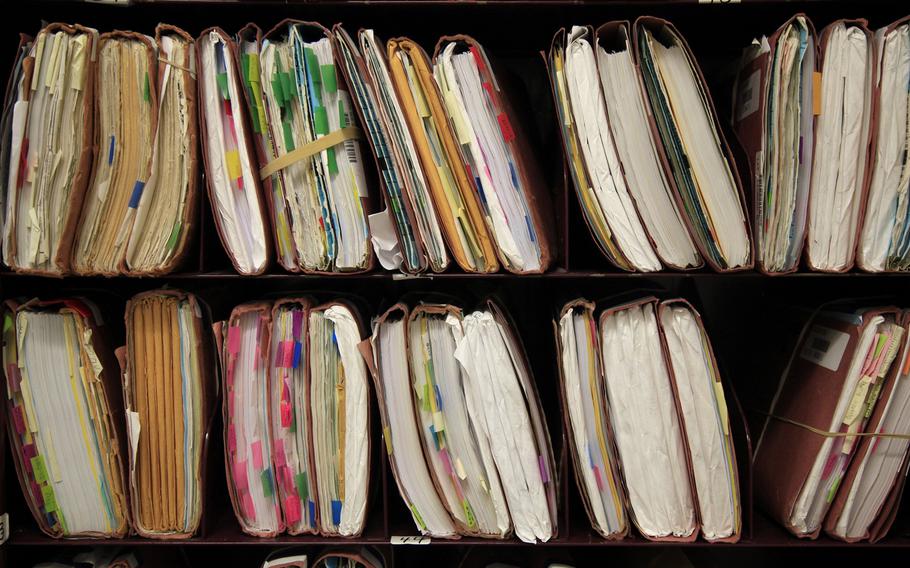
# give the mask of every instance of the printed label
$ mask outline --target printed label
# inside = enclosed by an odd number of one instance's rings
[[[390,540],[390,544],[395,545],[427,545],[431,543],[431,538],[427,536],[391,536]]]
[[[742,85],[737,97],[737,122],[741,121],[759,109],[760,95],[759,91],[760,85],[760,70],[756,69]]]
[[[811,329],[800,354],[801,358],[812,362],[818,365],[835,372],[838,370],[849,340],[849,334],[823,326],[817,325]]]

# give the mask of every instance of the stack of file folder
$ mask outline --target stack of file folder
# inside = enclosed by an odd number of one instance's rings
[[[856,435],[866,432],[886,433],[910,432],[910,418],[904,416],[907,396],[901,383],[908,372],[906,355],[907,315],[895,307],[859,308],[844,303],[819,309],[803,330],[778,387],[765,427],[755,451],[754,475],[757,500],[773,518],[799,537],[816,538],[824,527],[829,535],[846,540],[878,539],[885,535],[894,517],[896,502],[906,478],[907,440]]]
[[[6,218],[3,234],[3,252],[6,265],[19,272],[60,276],[68,271],[84,194],[90,178],[93,140],[92,120],[93,112],[98,43],[98,31],[77,25],[58,24],[48,25],[38,33],[21,65],[15,67],[6,107],[12,109],[9,138],[8,178],[1,182],[5,184]],[[20,55],[26,46],[20,45]]]
[[[129,441],[129,475],[133,530],[141,536],[162,539],[182,539],[191,537],[199,528],[203,511],[205,483],[204,477],[206,448],[216,396],[214,348],[206,309],[195,296],[176,290],[155,290],[137,294],[127,304],[125,317],[127,345],[116,350],[123,370],[123,392]]]
[[[6,380],[10,439],[13,459],[26,502],[40,529],[52,537],[122,538],[128,533],[129,519],[124,449],[126,445],[118,371],[106,329],[95,306],[83,300],[67,299],[47,302],[33,300],[21,305],[9,300],[3,308],[3,362]]]
[[[799,14],[789,20],[772,35],[755,41],[744,52],[742,65],[737,81],[736,107],[733,122],[752,169],[754,225],[758,269],[766,273],[786,273],[798,270],[807,231],[807,211],[817,109],[814,108],[817,46],[814,27],[805,15]]]
[[[366,547],[335,549],[319,554],[312,563],[313,568],[381,568],[386,564],[378,551]],[[276,551],[268,556],[262,564],[262,568],[309,568],[307,550],[291,548]]]
[[[475,536],[504,539],[513,531],[523,542],[545,542],[556,535],[556,484],[553,454],[537,391],[522,346],[505,313],[490,300],[477,311],[466,315],[456,306],[444,304],[420,304],[410,311],[405,304],[395,305],[376,321],[370,343],[370,357],[382,413],[386,449],[402,496],[420,533],[437,537]]]
[[[359,317],[352,306],[342,301],[315,306],[308,298],[289,298],[273,302],[255,302],[235,307],[228,322],[215,326],[221,347],[227,477],[234,510],[244,531],[256,536],[274,536],[287,529],[291,534],[316,533],[326,536],[356,536],[362,533],[365,522],[370,471],[369,396],[366,365],[357,348],[361,340]]]
[[[603,310],[595,321],[595,305],[582,299],[571,302],[562,309],[556,326],[563,410],[578,486],[594,529],[605,538],[618,539],[628,534],[630,520],[648,540],[693,541],[700,532],[708,542],[737,542],[741,536],[742,516],[738,476],[726,397],[711,346],[699,315],[684,299],[659,302],[654,297]]]

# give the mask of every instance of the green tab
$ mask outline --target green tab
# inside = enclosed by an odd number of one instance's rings
[[[31,458],[31,465],[35,481],[40,484],[48,482],[48,473],[43,459],[39,454]]]
[[[328,169],[331,175],[337,175],[339,170],[336,159],[335,150],[334,148],[329,148],[326,150],[327,154]]]
[[[13,326],[13,319],[11,315],[12,314],[7,313],[4,318],[3,327],[3,331],[4,333],[9,331]]]
[[[337,90],[337,81],[336,72],[334,64],[320,65],[321,77],[323,86],[326,92],[331,93],[335,93]]]
[[[325,107],[319,106],[314,109],[314,121],[316,133],[319,135],[325,135],[329,134],[328,116]]]
[[[350,126],[350,122],[347,121],[346,116],[346,112],[344,104],[340,97],[338,101],[339,123],[341,128],[345,127]]]
[[[264,496],[268,498],[273,496],[273,485],[272,481],[271,472],[269,469],[266,469],[261,472],[261,480],[263,488],[263,492]]]
[[[56,501],[55,494],[53,488],[49,485],[42,485],[41,487],[42,497],[45,505],[45,509],[48,513],[55,512],[59,509]]]
[[[150,81],[148,72],[146,72],[145,77],[144,87],[144,91],[143,95],[146,102],[150,102]]]
[[[249,54],[243,53],[241,56],[241,72],[242,78],[245,84],[250,82],[249,65]]]
[[[282,127],[285,143],[286,148],[286,152],[290,152],[294,150],[295,146],[292,134],[291,125],[289,121],[282,121]]]
[[[318,59],[313,49],[309,48],[305,48],[304,51],[307,71],[309,71],[308,75],[313,84],[317,86],[321,84],[321,78],[320,76]]]
[[[826,502],[830,504],[833,500],[836,494],[843,477],[839,477],[841,478],[836,479],[835,483],[833,484],[826,497]]]
[[[247,73],[249,78],[248,80],[252,83],[260,83],[260,75],[259,56],[256,54],[247,54]]]
[[[421,516],[414,505],[415,504],[411,504],[410,509],[418,526],[421,531],[426,531],[427,528]]]
[[[259,119],[259,115],[255,106],[255,105],[250,109],[251,111],[249,114],[251,122],[251,126],[254,133],[259,134],[261,133],[261,129]]]
[[[280,74],[276,73],[272,75],[271,84],[272,91],[278,105],[281,108],[284,104],[283,97],[283,93],[282,86],[280,78]]]
[[[221,95],[223,100],[230,100],[230,96],[228,84],[227,73],[218,73],[216,78]]]
[[[290,74],[285,72],[279,74],[281,82],[282,92],[282,96],[284,103],[289,101],[295,96],[295,92]]]
[[[298,492],[298,495],[303,502],[307,501],[309,496],[308,491],[308,486],[307,473],[303,472],[296,475],[295,480]]]
[[[176,247],[178,238],[180,234],[181,223],[178,221],[174,226],[171,235],[170,235],[166,244],[166,250],[170,251]]]
[[[467,524],[470,529],[476,526],[476,520],[472,509],[466,498],[462,503],[463,508],[465,515]]]

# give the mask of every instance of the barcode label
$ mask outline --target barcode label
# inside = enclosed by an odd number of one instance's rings
[[[816,325],[811,329],[800,353],[800,357],[832,371],[837,372],[849,341],[849,334],[826,327]]]
[[[741,121],[753,113],[758,110],[760,98],[759,93],[761,73],[757,68],[749,77],[744,84],[740,85],[740,89],[737,99],[737,121]]]

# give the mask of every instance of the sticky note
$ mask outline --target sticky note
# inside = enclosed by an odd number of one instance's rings
[[[320,70],[323,86],[326,92],[331,93],[335,93],[337,90],[337,78],[334,64],[329,64],[325,65],[320,65]]]
[[[230,326],[228,330],[228,352],[233,355],[239,353],[240,347],[241,335],[241,331],[239,326]]]
[[[340,524],[342,508],[342,502],[339,500],[332,500],[331,505],[332,521],[333,525],[338,525]]]
[[[319,106],[314,108],[313,114],[315,131],[319,135],[327,135],[329,132],[329,126],[326,108],[322,106]]]
[[[453,474],[453,470],[449,454],[448,454],[447,450],[443,450],[439,452],[439,456],[443,466],[447,474],[451,476]]]
[[[226,152],[225,157],[226,164],[230,180],[234,180],[241,178],[242,174],[239,153],[237,150],[234,150]]]
[[[128,208],[137,209],[139,205],[144,187],[146,183],[138,179],[135,183],[129,202]]]
[[[462,505],[468,527],[472,527],[472,528],[476,526],[476,520],[471,507],[466,499],[462,501]]]
[[[261,472],[261,481],[263,489],[263,493],[265,497],[273,497],[274,489],[271,471],[270,469],[266,469]]]
[[[285,499],[284,504],[285,519],[288,525],[294,525],[300,521],[301,517],[301,502],[296,496],[290,496]]]
[[[233,424],[229,424],[227,428],[227,438],[228,450],[232,453],[236,452],[236,433],[235,428]]]
[[[251,445],[251,450],[254,468],[257,472],[263,469],[263,461],[262,444],[260,440],[255,440]]]
[[[292,341],[283,341],[284,357],[284,368],[292,368],[293,366],[294,359],[295,343]]]
[[[41,485],[41,494],[44,502],[45,510],[50,513],[51,512],[56,512],[58,508],[53,488],[49,485]]]
[[[48,473],[43,459],[39,454],[30,459],[34,480],[40,484],[48,482]]]
[[[330,175],[337,175],[339,170],[338,168],[334,146],[326,149],[326,156],[328,168]]]
[[[298,368],[300,364],[302,352],[302,343],[296,340],[294,343],[293,351],[292,368]]]

